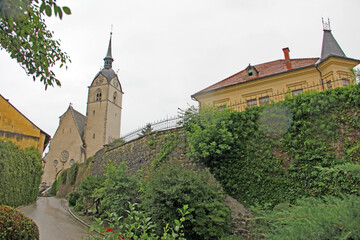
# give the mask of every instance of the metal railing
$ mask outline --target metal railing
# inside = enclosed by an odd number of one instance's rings
[[[307,91],[311,90],[322,91],[330,89],[335,88],[341,87],[349,85],[358,84],[355,82],[351,82],[351,78],[344,78],[338,79],[316,83],[314,82],[310,84],[308,82],[304,82],[288,88],[281,91],[273,92],[268,92],[258,95],[257,95],[252,98],[251,97],[247,100],[243,100],[238,102],[230,102],[222,105],[216,104],[220,110],[226,108],[231,108],[236,111],[243,111],[247,108],[253,106],[259,106],[266,103],[270,103],[275,102],[284,101],[286,97],[292,97]],[[148,124],[152,125],[151,126],[151,131],[162,131],[177,128],[182,126],[180,122],[181,118],[180,116],[174,116],[172,117],[168,117],[165,119],[150,123],[131,132],[121,137],[125,142],[127,142],[136,139],[142,135],[142,131],[146,129]],[[253,103],[253,105],[249,105],[249,103]],[[265,101],[261,101],[262,98]]]
[[[122,139],[126,142],[136,139],[142,135],[142,131],[146,129],[149,124],[150,124],[152,133],[154,131],[162,131],[176,128],[181,127],[181,124],[179,123],[181,119],[179,116],[174,116],[172,117],[168,117],[162,120],[154,121],[156,122],[149,123],[121,137],[121,139]]]
[[[223,105],[218,104],[219,109],[226,108],[230,108],[236,111],[245,111],[249,107],[255,106],[259,106],[263,104],[275,102],[284,101],[286,97],[292,97],[302,93],[302,92],[306,92],[312,90],[318,91],[322,91],[336,88],[356,84],[355,82],[352,82],[350,78],[344,78],[340,79],[334,79],[330,81],[326,81],[318,83],[313,82],[313,83],[304,82],[288,88],[281,91],[273,92],[271,91],[260,94],[257,94],[252,97],[248,97],[248,99],[244,99],[240,101],[230,102]]]

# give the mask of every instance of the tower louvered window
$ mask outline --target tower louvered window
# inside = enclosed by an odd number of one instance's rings
[[[102,95],[101,90],[99,89],[97,89],[95,96],[95,101],[101,101]]]

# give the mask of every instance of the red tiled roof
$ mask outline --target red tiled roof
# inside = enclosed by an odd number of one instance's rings
[[[285,60],[277,60],[260,64],[254,66],[258,72],[257,76],[253,78],[248,78],[246,69],[243,70],[225,79],[206,88],[200,91],[193,95],[193,96],[218,89],[245,82],[261,78],[267,77],[273,75],[290,71],[314,65],[319,58],[306,58],[302,59],[291,59],[291,63],[292,67],[289,71],[286,66]]]

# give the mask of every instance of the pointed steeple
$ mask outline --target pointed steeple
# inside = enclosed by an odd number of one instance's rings
[[[112,32],[110,33],[110,37],[107,53],[104,59],[104,68],[107,69],[111,69],[112,67],[112,62],[115,60],[112,58],[111,49],[111,44],[112,36]]]
[[[324,22],[324,20],[322,21],[323,23],[323,38],[321,56],[320,61],[322,61],[328,58],[329,56],[346,57],[345,53],[344,53],[332,34],[331,31],[330,25],[330,21],[328,18],[328,22]]]

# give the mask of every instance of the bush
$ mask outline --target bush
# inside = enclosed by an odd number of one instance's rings
[[[34,148],[21,149],[12,143],[0,140],[0,204],[7,205],[15,207],[35,201],[38,195],[42,172],[42,160],[39,151]]]
[[[57,187],[56,187],[58,184],[58,180],[55,180],[52,185],[49,191],[50,195],[56,195],[57,191]]]
[[[77,201],[80,197],[80,193],[77,191],[73,191],[69,193],[67,197],[69,205],[70,206],[75,206]]]
[[[295,97],[288,98],[284,101],[259,107],[251,107],[242,112],[227,110],[219,111],[215,108],[201,108],[199,114],[191,110],[182,115],[185,128],[191,156],[207,165],[214,176],[222,185],[227,193],[248,207],[259,205],[266,208],[271,208],[284,201],[293,203],[298,199],[304,197],[320,197],[330,194],[334,196],[350,193],[360,195],[359,180],[354,169],[350,172],[344,170],[340,174],[325,173],[322,168],[333,168],[337,165],[357,162],[360,155],[360,126],[359,122],[360,102],[360,84],[321,92],[307,92]]]
[[[56,195],[59,189],[62,182],[62,174],[58,175],[57,179],[54,181],[49,192],[52,195]]]
[[[266,211],[256,218],[256,226],[260,234],[266,236],[266,239],[313,239],[360,239],[360,198],[352,195],[346,195],[341,198],[330,196],[324,197],[324,199],[308,198],[300,200],[293,206],[284,206],[276,208],[272,211]]]
[[[37,225],[30,219],[24,215],[19,211],[8,206],[2,205],[0,207],[0,239],[7,240],[22,240],[26,239],[31,240],[39,240],[39,231]]]
[[[106,221],[108,227],[104,227],[104,221],[100,218],[96,218],[97,224],[93,227],[97,232],[101,232],[103,237],[101,238],[96,238],[97,240],[102,239],[128,239],[151,240],[185,240],[183,230],[183,224],[186,220],[188,206],[184,206],[183,209],[178,209],[181,214],[181,219],[174,219],[175,226],[171,228],[167,225],[163,229],[160,235],[156,235],[154,232],[154,225],[150,217],[146,216],[144,212],[136,208],[137,203],[133,204],[129,203],[129,207],[128,214],[127,218],[123,218],[114,213],[109,214],[109,216]]]
[[[127,216],[126,210],[128,206],[128,202],[134,203],[138,195],[139,188],[136,176],[134,176],[127,172],[127,167],[126,163],[122,163],[117,167],[112,165],[108,165],[105,175],[105,180],[101,188],[94,193],[98,198],[102,198],[100,210],[103,212],[108,212],[115,213],[119,216]]]
[[[198,171],[188,170],[176,163],[169,163],[158,168],[151,173],[141,196],[142,205],[144,209],[157,225],[157,232],[160,233],[167,223],[171,223],[172,219],[179,219],[181,216],[177,209],[181,209],[185,205],[189,205],[189,213],[184,224],[184,231],[186,239],[214,239],[222,236],[229,231],[230,210],[222,202],[224,197],[219,184],[210,175],[207,171]]]
[[[61,172],[61,184],[66,184],[67,180],[67,177],[68,169],[64,170]]]
[[[105,176],[94,176],[90,175],[85,178],[81,183],[81,184],[77,190],[70,193],[69,198],[69,204],[70,202],[70,196],[72,201],[72,206],[78,205],[78,209],[85,210],[86,213],[89,209],[90,209],[95,206],[97,213],[98,213],[101,200],[102,200],[102,194],[99,192],[105,180]]]
[[[78,163],[74,163],[68,170],[67,168],[67,180],[66,182],[71,185],[74,185],[76,182],[77,175],[79,167],[79,164]]]

